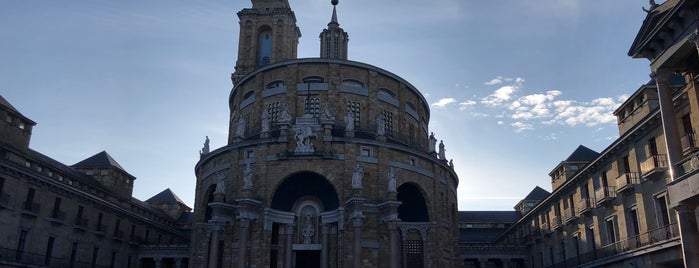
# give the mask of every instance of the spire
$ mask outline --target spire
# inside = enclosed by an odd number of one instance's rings
[[[332,0],[333,7],[333,11],[331,21],[329,24],[329,27],[332,24],[339,25],[337,18],[336,5],[338,4],[338,0]]]
[[[339,1],[337,0],[331,0],[333,7],[333,11],[330,23],[328,23],[328,28],[323,30],[324,31],[320,34],[321,44],[320,48],[321,50],[320,58],[342,59],[346,60],[347,56],[348,34],[341,28],[339,26],[336,7]]]

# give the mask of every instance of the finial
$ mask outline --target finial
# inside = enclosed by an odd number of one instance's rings
[[[336,5],[338,4],[338,0],[332,0],[331,2],[333,6],[333,11],[330,24],[339,24],[337,18]]]
[[[338,4],[338,0],[332,0],[331,3],[332,5],[336,6]]]

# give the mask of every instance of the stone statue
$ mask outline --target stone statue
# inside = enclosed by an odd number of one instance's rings
[[[246,125],[246,121],[242,116],[240,117],[239,117],[235,134],[236,134],[236,137],[240,138],[244,138]]]
[[[453,160],[452,158],[449,162],[449,166],[453,169],[454,167]]]
[[[209,140],[208,136],[206,136],[204,144],[202,149],[200,153],[200,155],[204,155],[209,154],[210,150],[209,145],[210,140]]]
[[[429,137],[429,148],[428,152],[431,153],[436,152],[436,150],[435,148],[437,140],[436,139],[433,132],[432,132]]]
[[[263,109],[261,117],[262,127],[262,133],[269,132],[270,130],[270,122],[268,113],[267,109]]]
[[[376,120],[377,124],[377,135],[381,136],[385,136],[386,127],[385,124],[385,120],[383,116],[381,116]]]
[[[253,172],[250,166],[250,162],[249,164],[248,162],[244,171],[243,180],[243,189],[246,190],[251,190],[253,187],[252,176],[253,178]]]
[[[334,121],[335,119],[336,118],[332,115],[329,103],[326,102],[323,107],[323,110],[321,116],[321,121],[325,122],[326,121]]]
[[[311,221],[311,215],[306,215],[306,221],[305,226],[302,233],[304,238],[303,244],[311,244],[312,242],[312,238],[315,234],[314,227]]]
[[[345,119],[344,117],[345,123],[345,130],[348,131],[354,131],[355,127],[355,115],[353,112],[349,111],[345,114]]]
[[[290,113],[288,109],[288,105],[285,103],[282,107],[282,109],[280,113],[278,119],[279,124],[286,123],[288,124],[291,120],[291,116]]]
[[[214,193],[218,193],[225,194],[225,175],[222,173],[218,173],[217,176],[217,181]]]
[[[439,149],[439,158],[443,160],[446,160],[445,153],[445,148],[444,144],[442,140],[440,140]]]
[[[294,129],[296,133],[295,136],[296,142],[296,146],[295,153],[314,153],[314,147],[309,138],[316,138],[318,135],[314,134],[310,126],[306,125],[302,125],[295,128]]]
[[[394,170],[392,166],[388,173],[388,182],[387,189],[388,193],[397,193],[395,175],[396,175]]]
[[[362,179],[364,175],[363,168],[358,165],[360,164],[357,164],[354,168],[354,170],[352,178],[352,189],[362,189]]]

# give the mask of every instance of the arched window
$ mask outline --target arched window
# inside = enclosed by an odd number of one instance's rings
[[[360,81],[353,79],[346,79],[342,81],[342,85],[346,85],[356,87],[364,88],[364,83],[363,83]]]
[[[319,115],[320,105],[320,99],[318,98],[306,98],[305,101],[305,109],[306,113],[311,114],[317,116]]]
[[[285,85],[285,82],[281,80],[277,80],[269,83],[265,86],[265,89],[270,89],[280,87]]]
[[[324,82],[324,78],[319,76],[307,76],[309,77],[305,77],[302,79],[303,83],[322,83]]]
[[[272,43],[273,37],[271,29],[268,27],[262,29],[258,36],[258,66],[262,66],[270,64],[272,55]]]

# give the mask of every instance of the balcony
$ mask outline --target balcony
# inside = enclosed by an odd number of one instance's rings
[[[540,226],[540,229],[543,235],[548,235],[552,233],[552,231],[548,223],[546,222],[542,222]]]
[[[578,210],[580,215],[584,215],[585,213],[590,212],[593,207],[594,202],[594,198],[582,198],[582,199],[578,201]]]
[[[568,208],[563,210],[563,217],[564,221],[566,224],[574,220],[578,219],[578,214],[577,216],[573,208]]]
[[[87,230],[88,226],[88,219],[85,219],[77,218],[75,222],[75,224],[74,229],[78,231],[83,231]]]
[[[562,227],[561,221],[561,217],[559,216],[555,216],[552,218],[552,222],[551,224],[553,229],[556,230]]]
[[[51,223],[60,224],[64,224],[65,222],[66,214],[64,211],[54,210],[50,218],[48,218],[48,222],[49,220]]]
[[[666,155],[654,155],[649,157],[641,163],[640,167],[642,176],[645,179],[657,179],[663,177],[662,175],[664,175],[666,170],[668,170],[668,163]]]
[[[595,195],[596,203],[598,206],[606,204],[608,202],[610,202],[616,198],[616,187],[610,186],[606,186],[608,187],[600,187],[602,188],[596,190]]]
[[[124,235],[123,231],[118,231],[120,230],[116,231],[115,231],[112,237],[113,240],[123,241],[124,237]]]
[[[617,193],[622,193],[623,191],[630,190],[634,190],[636,185],[640,184],[640,179],[638,173],[634,172],[628,172],[622,174],[616,179],[617,185]]]
[[[680,140],[682,149],[684,153],[688,153],[697,150],[696,143],[695,134],[693,133],[687,133],[687,134],[681,137]]]
[[[36,217],[39,214],[40,210],[40,206],[38,203],[28,202],[24,202],[23,205],[23,209],[22,214],[25,215]]]

